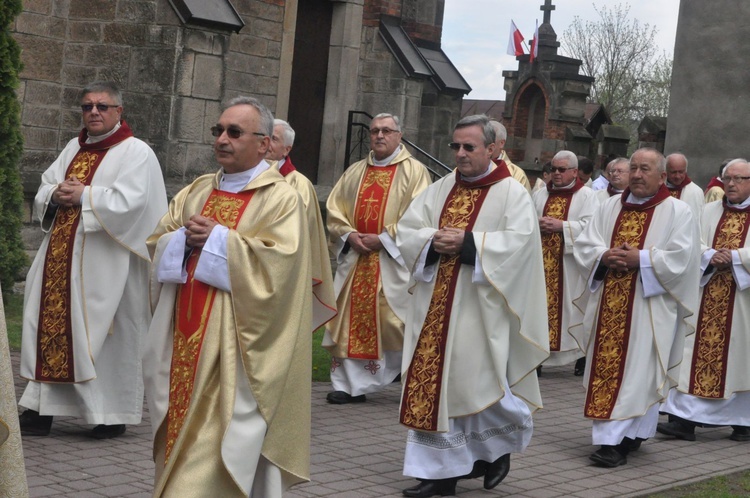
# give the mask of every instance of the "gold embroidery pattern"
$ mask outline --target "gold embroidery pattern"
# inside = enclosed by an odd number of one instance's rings
[[[605,280],[601,300],[599,322],[596,332],[596,340],[588,396],[585,409],[585,415],[590,418],[608,419],[615,404],[621,381],[621,373],[627,352],[625,346],[629,313],[632,309],[631,292],[637,280],[638,270],[620,272],[609,272]],[[619,227],[613,242],[614,247],[627,243],[633,247],[639,248],[648,216],[647,212],[623,211]]]
[[[680,199],[681,190],[677,189],[669,189],[669,193],[671,197],[678,199]]]
[[[726,374],[725,356],[731,333],[728,319],[733,309],[733,299],[736,286],[730,269],[724,269],[716,272],[705,287],[699,312],[700,322],[697,329],[694,348],[693,375],[693,383],[691,394],[707,398],[722,398],[723,394]],[[717,231],[714,247],[718,249],[738,249],[743,242],[744,227],[747,220],[747,213],[727,211]]]
[[[169,460],[170,455],[184,424],[189,408],[194,388],[195,376],[207,325],[217,289],[193,278],[200,252],[195,250],[187,261],[188,279],[178,290],[175,302],[173,352],[170,374],[170,386],[165,457],[165,461]],[[238,221],[252,196],[252,192],[241,192],[232,196],[213,191],[207,200],[201,212],[202,216],[208,217],[231,229],[236,228]],[[200,312],[199,316],[194,319],[193,312]],[[185,304],[187,309],[181,308]]]
[[[82,207],[74,206],[69,208],[59,207],[55,219],[47,250],[44,268],[44,286],[41,292],[40,318],[38,329],[39,350],[37,371],[40,379],[52,381],[74,381],[71,367],[72,359],[72,332],[68,326],[70,319],[69,315],[71,302],[69,293],[70,287],[70,264],[76,232]],[[68,177],[73,176],[87,185],[93,167],[98,159],[98,155],[90,152],[80,152],[75,158],[68,172]]]
[[[563,238],[561,233],[544,233],[542,237],[543,260],[545,273],[549,331],[549,339],[550,351],[560,351],[561,316],[560,285],[563,275],[562,259],[563,253]],[[549,198],[544,208],[543,215],[564,221],[567,204],[570,198],[566,196],[554,196]]]
[[[376,251],[367,255],[360,255],[353,278],[351,302],[349,344],[348,352],[350,357],[368,359],[378,359],[377,326],[377,300],[379,277],[379,256]]]
[[[402,406],[401,423],[411,428],[421,430],[436,430],[440,387],[445,357],[445,343],[450,311],[447,307],[452,294],[451,283],[455,274],[460,268],[459,254],[448,257],[442,256],[436,277],[436,281],[427,315],[409,368]],[[475,208],[476,203],[482,193],[481,189],[469,189],[458,186],[440,220],[440,227],[450,226],[463,229],[467,227]]]
[[[380,276],[379,255],[377,251],[366,255],[360,255],[355,267],[352,284],[352,294],[350,300],[350,313],[348,354],[350,358],[371,359],[378,359],[380,355],[378,348],[378,299]],[[384,213],[395,169],[389,167],[385,169],[370,167],[367,171],[359,190],[355,217],[357,230],[363,233],[378,233],[382,232]]]

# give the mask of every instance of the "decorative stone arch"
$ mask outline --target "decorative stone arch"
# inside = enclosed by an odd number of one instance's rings
[[[514,149],[514,160],[525,161],[529,162],[541,157],[544,135],[549,116],[550,100],[542,84],[534,79],[530,79],[518,90],[514,105],[512,127],[512,133],[517,139]]]

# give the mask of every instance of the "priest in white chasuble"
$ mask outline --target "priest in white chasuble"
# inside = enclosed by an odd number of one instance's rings
[[[608,199],[616,195],[620,195],[628,187],[629,181],[629,158],[620,157],[612,160],[607,167],[609,178],[609,182],[606,188],[595,191],[600,204],[603,203]]]
[[[493,164],[495,132],[485,115],[464,117],[456,126],[450,146],[456,153],[456,170],[431,186],[413,201],[397,226],[397,244],[416,281],[405,329],[400,422],[409,428],[405,455],[404,474],[421,480],[417,486],[404,490],[405,496],[418,497],[453,494],[458,480],[484,476],[484,487],[491,490],[501,482],[510,469],[510,453],[524,451],[533,433],[532,412],[542,404],[535,368],[549,356],[549,345],[542,254],[538,224],[532,201],[525,188],[511,177],[504,163]]]
[[[264,160],[273,130],[273,117],[267,108],[251,97],[233,98],[213,128],[215,157],[222,167],[216,174],[203,175],[176,195],[148,244],[155,257],[150,290],[154,315],[144,358],[145,381],[154,435],[155,483],[154,496],[280,497],[287,487],[309,479],[312,304],[310,245],[304,204],[298,193]]]
[[[333,287],[333,278],[327,245],[325,229],[315,188],[310,180],[296,169],[289,155],[293,147],[296,134],[288,122],[275,118],[273,135],[266,155],[266,159],[302,197],[306,212],[311,244],[311,264],[313,292],[313,330],[316,330],[332,319],[336,313],[336,305]]]
[[[666,156],[667,163],[666,170],[667,173],[666,184],[672,196],[685,202],[690,206],[696,223],[700,223],[701,214],[705,203],[703,190],[689,178],[687,173],[688,161],[685,155],[680,153],[673,153]]]
[[[392,383],[400,372],[403,337],[403,324],[409,304],[409,273],[395,244],[396,224],[412,200],[430,184],[429,172],[401,143],[401,126],[397,116],[383,113],[374,116],[370,128],[371,150],[367,158],[348,167],[329,195],[327,202],[327,226],[329,234],[329,248],[338,264],[334,281],[338,315],[328,323],[322,344],[332,355],[331,379],[333,391],[327,394],[328,403],[341,404],[366,401],[366,394],[375,392]]]
[[[585,185],[578,177],[577,156],[571,151],[563,150],[556,153],[552,160],[552,178],[547,187],[534,193],[533,200],[539,220],[545,272],[546,296],[549,330],[550,357],[544,364],[550,366],[565,365],[577,360],[574,374],[583,375],[583,363],[584,351],[569,332],[569,328],[580,320],[580,311],[574,308],[573,301],[585,291],[585,280],[573,255],[574,243],[592,217],[599,203],[595,192]]]
[[[496,135],[493,161],[496,165],[503,161],[510,172],[511,177],[523,185],[530,194],[532,189],[527,176],[524,170],[511,162],[504,148],[507,138],[507,131],[504,125],[498,121],[494,120],[489,120],[494,129]]]
[[[735,441],[750,441],[750,370],[747,365],[750,354],[750,236],[750,165],[745,159],[735,159],[726,166],[722,179],[726,193],[723,200],[710,203],[705,206],[701,222],[701,234],[703,249],[701,264],[701,297],[697,320],[696,332],[686,340],[678,389],[671,390],[662,410],[670,415],[670,421],[658,424],[657,432],[690,441],[695,440],[696,425],[731,426],[733,430],[729,438]]]
[[[700,244],[698,227],[687,204],[672,197],[664,184],[666,160],[656,149],[642,148],[631,155],[629,187],[619,196],[612,197],[602,204],[575,244],[574,253],[577,261],[584,267],[590,292],[581,331],[588,340],[584,385],[586,389],[584,416],[593,420],[593,444],[602,446],[589,458],[600,466],[614,467],[627,463],[627,455],[638,448],[641,442],[655,434],[660,403],[666,398],[669,388],[677,383],[685,337],[693,333],[698,297],[699,252]]]
[[[112,82],[92,82],[83,89],[80,103],[84,127],[42,175],[41,184],[35,198],[33,219],[39,222],[45,235],[27,276],[25,291],[21,365],[20,377],[30,380],[18,405],[28,408],[19,418],[23,435],[45,436],[50,433],[54,416],[76,416],[95,426],[90,433],[93,438],[104,439],[121,436],[128,426],[141,423],[144,393],[140,357],[151,318],[147,293],[150,261],[145,241],[167,209],[167,199],[160,165],[152,149],[144,142],[136,138],[123,117],[123,102],[120,90]]]

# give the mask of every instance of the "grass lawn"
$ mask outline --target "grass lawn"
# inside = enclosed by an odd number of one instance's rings
[[[738,473],[715,477],[707,480],[684,486],[677,487],[665,492],[650,495],[651,498],[734,498],[747,497],[750,493],[750,471],[737,472]]]
[[[320,381],[329,382],[330,380],[330,367],[331,363],[329,354],[321,345],[323,334],[323,326],[313,334],[312,382]]]
[[[6,320],[9,345],[12,350],[19,350],[21,345],[22,314],[23,304],[23,295],[19,293],[9,293],[7,302],[4,302]]]

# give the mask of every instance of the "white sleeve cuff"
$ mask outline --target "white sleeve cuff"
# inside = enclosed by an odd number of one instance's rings
[[[212,230],[201,252],[195,271],[195,279],[224,291],[231,292],[231,286],[227,261],[227,240],[229,229],[222,225],[216,225]]]
[[[659,282],[651,264],[650,251],[646,250],[639,250],[640,264],[640,273],[645,299],[666,293],[666,291]]]
[[[165,249],[159,262],[156,270],[157,274],[157,280],[162,283],[176,283],[181,284],[187,282],[187,272],[184,266],[186,250],[188,249],[185,244],[186,243],[185,226],[174,232]]]
[[[414,273],[414,277],[416,281],[421,282],[428,283],[432,281],[435,275],[438,263],[433,264],[429,266],[425,266],[428,253],[433,239],[431,237],[427,242],[420,255],[415,266]]]
[[[388,253],[397,263],[403,267],[406,266],[402,256],[396,245],[394,241],[387,232],[384,232],[380,234],[379,233],[378,237],[383,245],[383,247]]]
[[[704,287],[715,273],[715,269],[709,273],[705,273],[711,259],[716,252],[716,250],[712,248],[708,248],[701,256],[701,262],[700,273],[701,271],[700,287]]]
[[[335,240],[334,245],[333,251],[336,256],[337,263],[340,264],[343,260],[346,255],[342,252],[346,244],[347,240],[349,236],[352,232],[347,232],[341,236],[338,240]]]
[[[474,268],[472,276],[472,283],[479,285],[490,285],[487,279],[483,270],[481,259],[478,251],[476,251]]]
[[[738,250],[732,250],[732,273],[739,290],[742,291],[750,287],[750,275],[742,263]]]

